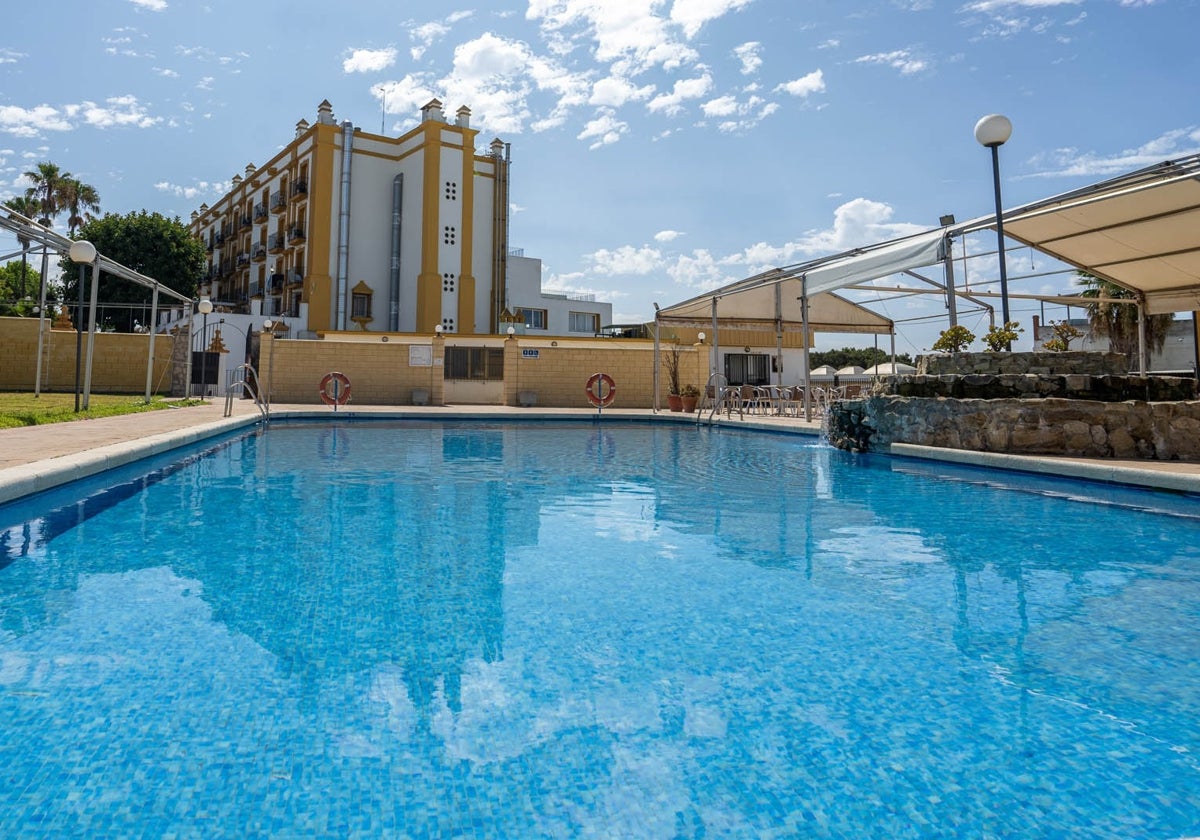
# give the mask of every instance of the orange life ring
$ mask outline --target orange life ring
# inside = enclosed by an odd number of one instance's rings
[[[351,383],[347,376],[339,372],[332,372],[325,375],[320,382],[319,395],[322,401],[327,405],[344,405],[351,399]]]
[[[616,386],[612,377],[605,373],[598,373],[592,375],[587,382],[585,390],[589,403],[595,407],[606,407],[613,402],[616,391]],[[596,388],[598,383],[600,387]]]

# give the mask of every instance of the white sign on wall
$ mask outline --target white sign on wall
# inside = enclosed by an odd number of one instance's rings
[[[416,367],[427,367],[432,366],[432,346],[428,345],[409,345],[409,365]]]

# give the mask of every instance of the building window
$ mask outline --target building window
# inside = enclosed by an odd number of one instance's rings
[[[373,290],[361,280],[351,291],[351,313],[350,318],[364,330],[372,319]]]
[[[570,332],[588,333],[594,335],[599,332],[599,315],[595,313],[577,312],[569,312],[569,324],[568,328]]]
[[[446,347],[444,353],[444,378],[450,380],[471,380],[475,381],[500,380],[504,379],[504,348],[474,347]]]
[[[547,330],[547,310],[541,309],[521,308],[517,308],[515,313],[518,318],[522,319],[524,324],[527,329]]]
[[[770,368],[769,355],[763,354],[727,353],[725,357],[725,375],[729,385],[760,385],[764,386],[770,384]]]

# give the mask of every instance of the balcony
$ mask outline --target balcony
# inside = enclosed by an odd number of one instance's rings
[[[251,258],[249,253],[244,252],[238,254],[236,258],[236,265],[240,268],[250,264]]]
[[[268,235],[267,249],[272,253],[280,253],[285,247],[285,236],[281,231]]]
[[[266,247],[262,245],[257,245],[252,249],[251,258],[254,262],[260,262],[265,260],[267,253]]]
[[[258,221],[266,219],[268,215],[267,210],[265,205],[260,203],[260,204],[255,205],[254,212],[254,217],[255,221]]]
[[[287,236],[289,243],[306,240],[305,234],[302,226],[292,226],[287,232]]]
[[[292,271],[287,274],[286,285],[289,288],[303,287],[303,272],[302,271]]]
[[[268,288],[270,294],[275,295],[281,294],[283,290],[285,280],[285,276],[282,274],[272,274],[270,276]]]
[[[224,232],[220,232],[215,235],[215,245],[219,246],[223,245],[226,241],[226,236]]]
[[[299,200],[304,200],[307,196],[307,182],[304,180],[296,180],[291,187],[291,196]]]
[[[281,212],[286,209],[287,203],[286,195],[281,191],[275,193],[271,196],[270,203],[270,209],[272,213],[276,213]]]
[[[239,227],[250,227],[252,224],[252,217],[247,214],[239,217]]]

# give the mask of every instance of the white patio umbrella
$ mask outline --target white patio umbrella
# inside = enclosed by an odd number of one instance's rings
[[[833,376],[837,373],[836,369],[829,365],[823,365],[810,370],[810,376],[815,377]]]
[[[861,375],[866,371],[862,366],[852,365],[840,369],[836,371],[836,374],[840,376],[847,375]]]
[[[893,374],[912,373],[917,370],[914,366],[904,363],[899,362],[895,363],[888,362],[879,364],[867,369],[864,373],[870,375],[882,375]]]

